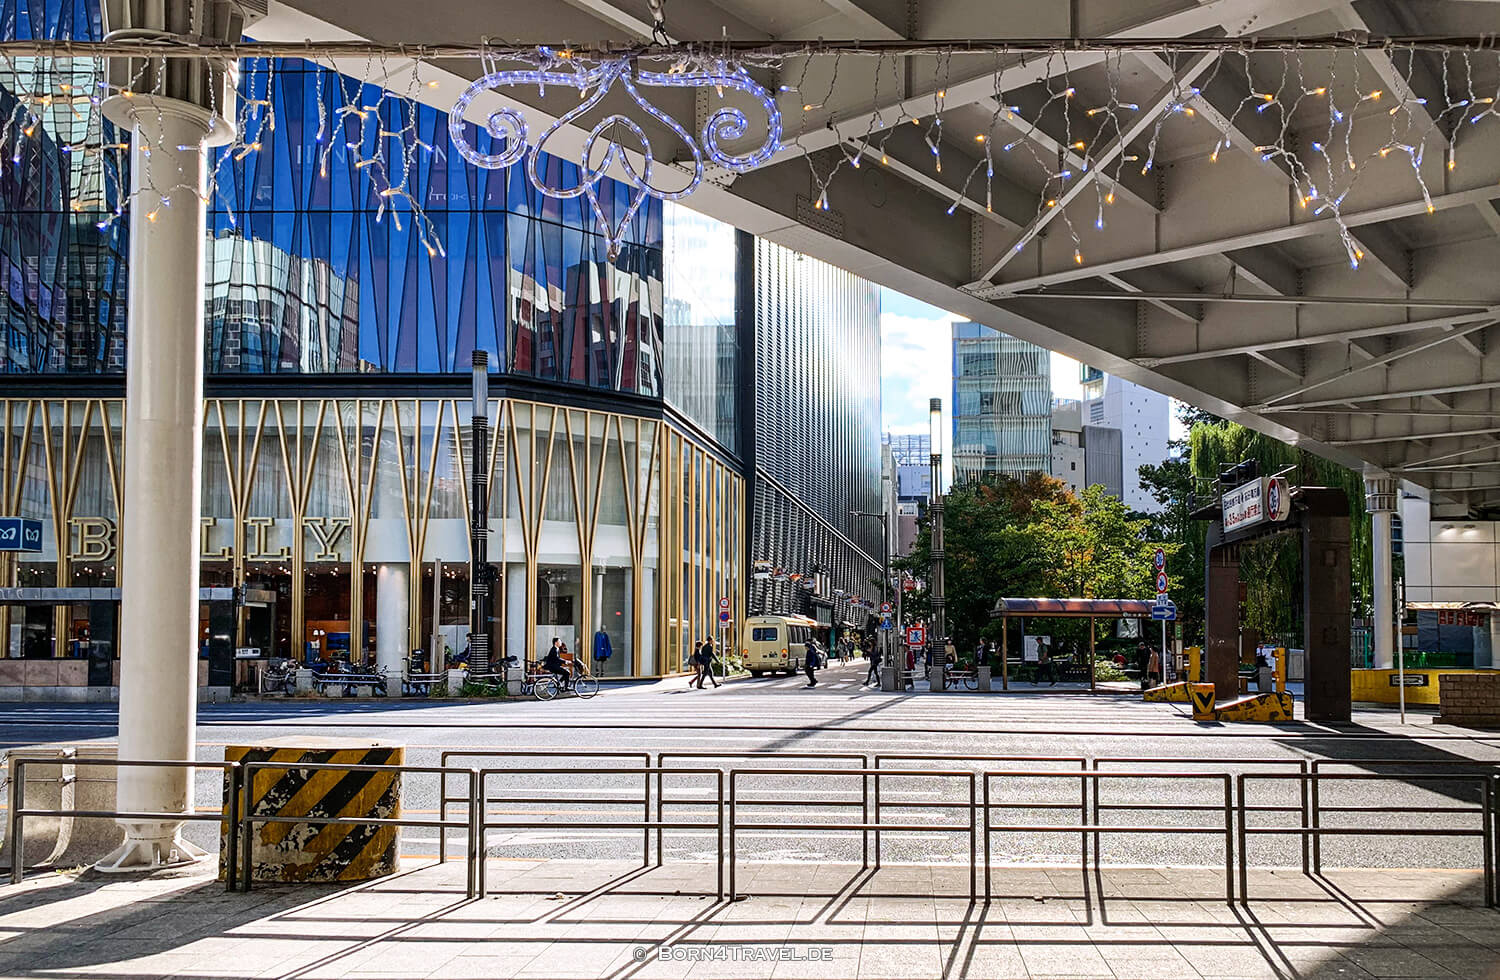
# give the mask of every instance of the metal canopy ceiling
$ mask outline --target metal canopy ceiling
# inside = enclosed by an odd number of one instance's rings
[[[1373,167],[1343,204],[1344,218],[1366,259],[1351,269],[1333,219],[1311,216],[1283,168],[1243,149],[1262,138],[1255,118],[1236,117],[1235,149],[1209,158],[1223,124],[1249,85],[1282,69],[1280,54],[1228,55],[1194,104],[1200,111],[1164,126],[1150,176],[1126,169],[1105,229],[1096,231],[1093,193],[1060,208],[1079,231],[1079,252],[1056,220],[1017,253],[1012,244],[1035,222],[1049,161],[1068,158],[1067,134],[1047,115],[1014,152],[998,155],[991,210],[973,187],[950,216],[958,187],[981,156],[972,140],[996,119],[994,64],[955,61],[950,75],[931,57],[787,59],[777,83],[799,86],[781,100],[790,148],[754,173],[704,184],[687,205],[958,314],[1046,346],[1350,465],[1373,464],[1475,510],[1500,506],[1500,349],[1500,259],[1500,119],[1463,129],[1458,166],[1448,169],[1438,141],[1421,169],[1431,195],[1430,213],[1403,158]],[[667,32],[676,40],[912,39],[1310,35],[1345,30],[1408,34],[1500,34],[1500,3],[1493,0],[987,0],[667,0]],[[499,5],[468,0],[288,0],[252,29],[258,40],[363,39],[389,43],[472,43],[487,35],[514,43],[636,41],[651,35],[647,0],[543,0]],[[945,168],[937,174],[919,126],[890,136],[885,165],[842,170],[829,189],[829,211],[814,210],[817,188],[809,168],[826,170],[868,133],[872,116],[931,118],[941,87]],[[1400,67],[1379,50],[1354,55],[1362,78],[1442,105],[1439,66]],[[1147,104],[1171,79],[1175,67],[1157,53],[1116,55],[1122,96]],[[1049,59],[1015,59],[1004,69],[1006,103],[1039,107],[1057,70]],[[564,94],[517,91],[473,112],[511,104],[542,124],[571,107]],[[1108,84],[1099,52],[1070,55],[1068,78],[1083,91]],[[440,64],[453,78],[421,95],[444,109],[478,71],[470,61]],[[652,101],[679,119],[694,119],[693,94],[671,90]],[[1293,118],[1305,140],[1318,139],[1328,120],[1311,111]],[[577,155],[583,132],[563,132],[548,148]],[[1309,78],[1326,73],[1328,54],[1310,52],[1301,61]],[[1495,91],[1494,58],[1477,62],[1479,86]],[[1144,158],[1148,129],[1122,149]],[[1202,55],[1179,55],[1174,71],[1186,73]],[[338,66],[359,77],[369,70],[364,59]],[[1353,78],[1334,76],[1329,87],[1353,86]]]

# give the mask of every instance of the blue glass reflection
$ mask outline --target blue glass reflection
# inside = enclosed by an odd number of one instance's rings
[[[576,200],[560,202],[537,193],[520,167],[491,172],[471,167],[450,148],[446,113],[302,61],[251,59],[241,66],[242,130],[259,149],[247,153],[218,151],[206,272],[206,369],[214,374],[437,373],[466,371],[470,349],[486,349],[497,370],[544,380],[655,395],[662,393],[662,207],[649,198],[630,223],[618,261],[611,264],[591,213]],[[60,120],[48,116],[14,163],[0,159],[0,243],[6,322],[0,337],[0,371],[59,374],[122,372],[127,221],[105,221],[119,205],[120,168],[115,153],[88,153],[97,174],[81,176],[58,146]],[[102,37],[98,0],[0,0],[0,38]],[[379,192],[390,185],[419,199],[432,226],[426,238],[409,208]],[[92,131],[61,139],[96,147],[119,139],[93,111]],[[566,186],[578,182],[577,164],[544,156],[548,179]],[[606,180],[599,195],[609,215],[628,207],[628,189]],[[15,117],[14,78],[0,77],[0,112]],[[470,124],[466,139],[483,153],[491,150],[491,136]],[[368,109],[368,119],[336,111],[351,102]],[[428,255],[435,241],[447,254]]]

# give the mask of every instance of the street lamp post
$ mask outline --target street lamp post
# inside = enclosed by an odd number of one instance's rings
[[[941,398],[932,398],[929,403],[931,488],[931,577],[930,590],[933,620],[928,636],[928,666],[930,689],[939,692],[943,686],[943,664],[940,654],[946,641],[944,582],[944,512],[941,476],[941,447],[942,421]]]

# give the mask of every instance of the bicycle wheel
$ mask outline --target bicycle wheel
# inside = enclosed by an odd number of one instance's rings
[[[533,690],[534,695],[538,700],[549,701],[553,699],[557,693],[557,684],[555,678],[550,677],[545,679],[539,679],[534,683]]]
[[[573,686],[576,694],[581,698],[590,698],[596,695],[599,689],[599,683],[597,679],[591,676],[584,676],[576,679]]]
[[[964,685],[967,690],[977,690],[977,677],[971,674],[963,677]]]

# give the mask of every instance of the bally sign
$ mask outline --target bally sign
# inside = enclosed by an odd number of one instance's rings
[[[1267,520],[1276,521],[1286,520],[1290,514],[1291,496],[1289,483],[1282,476],[1254,480],[1225,493],[1222,499],[1223,529],[1228,532],[1253,526]]]

